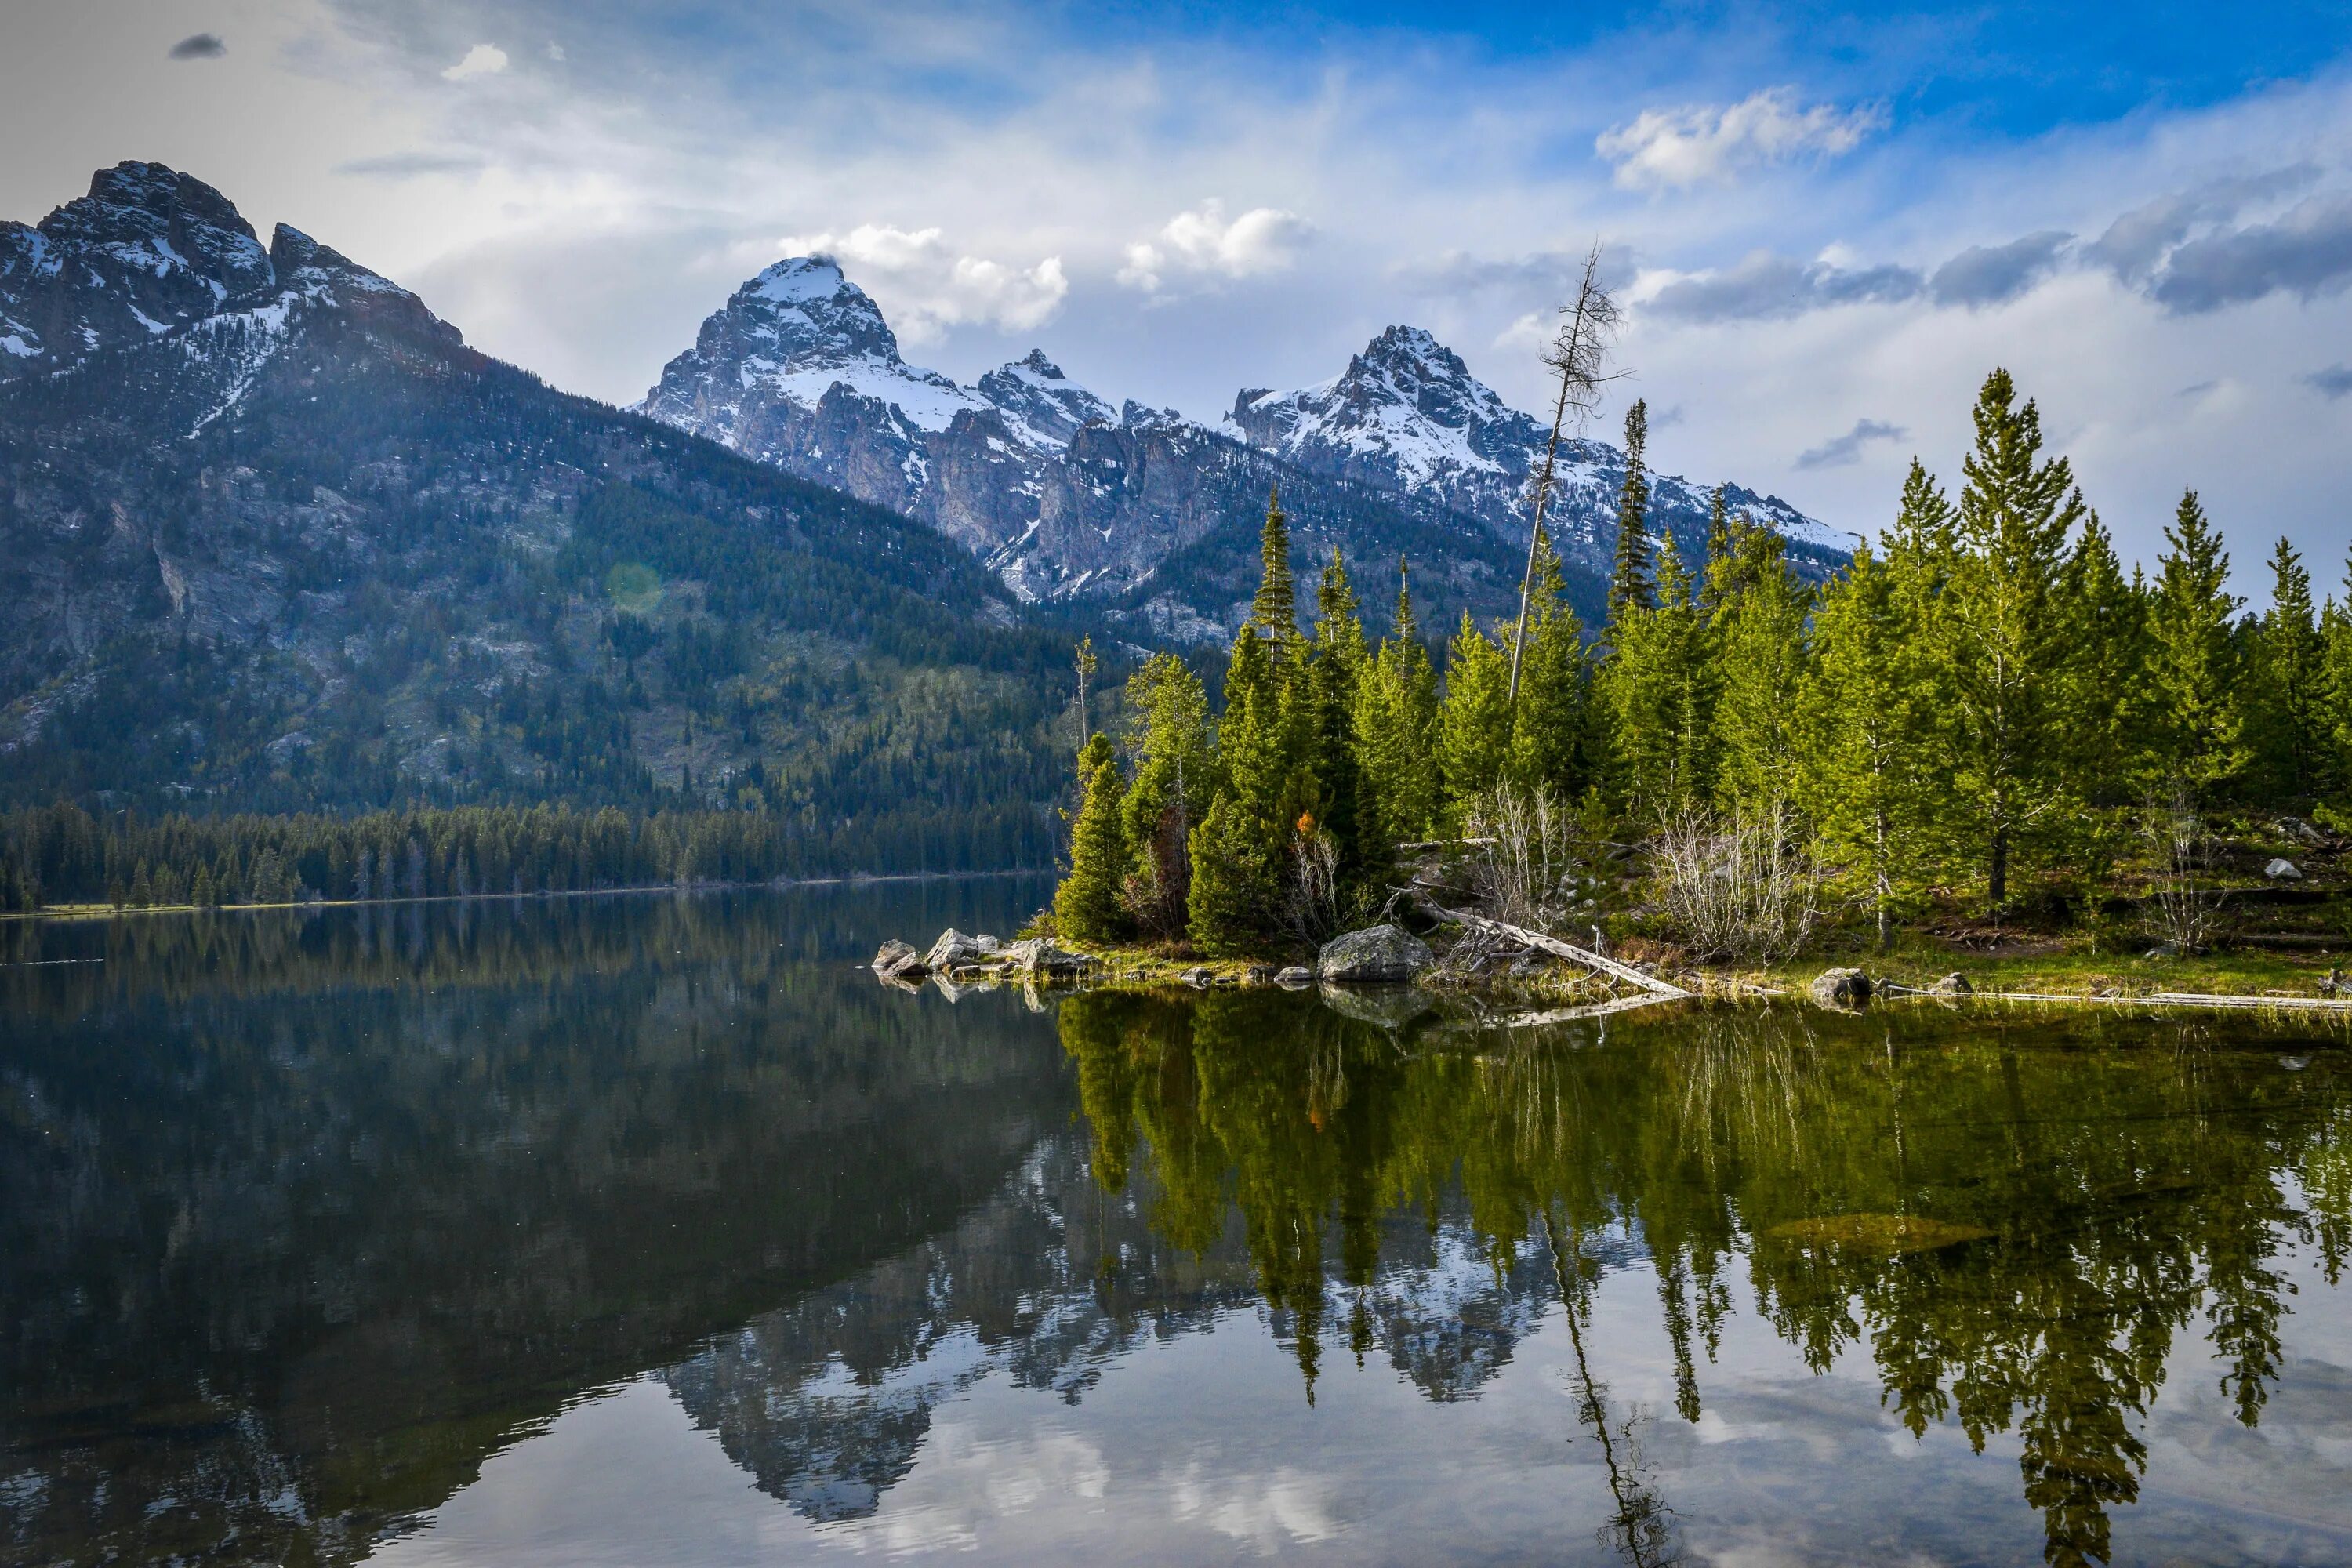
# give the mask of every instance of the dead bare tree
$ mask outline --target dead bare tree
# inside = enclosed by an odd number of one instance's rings
[[[1516,709],[1538,543],[1540,538],[1562,429],[1572,415],[1579,427],[1597,409],[1602,386],[1628,373],[1606,371],[1608,356],[1622,321],[1622,310],[1601,279],[1601,246],[1596,240],[1587,255],[1574,303],[1560,307],[1561,323],[1553,340],[1541,351],[1541,360],[1559,378],[1555,414],[1535,489],[1530,536],[1511,660],[1509,702]]]

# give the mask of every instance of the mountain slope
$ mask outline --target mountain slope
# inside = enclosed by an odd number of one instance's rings
[[[123,801],[349,806],[412,799],[569,799],[643,806],[764,800],[824,834],[895,809],[923,820],[866,837],[901,863],[930,854],[968,818],[1003,859],[1043,859],[1047,801],[1064,772],[1048,704],[1067,651],[1057,638],[1022,629],[979,562],[929,529],[649,421],[572,396],[470,350],[413,296],[289,228],[264,248],[219,193],[155,164],[102,172],[88,197],[9,240],[41,266],[0,275],[0,315],[41,335],[0,395],[0,785],[10,799],[110,792]],[[159,237],[185,265],[134,266]]]
[[[1265,494],[1279,487],[1311,555],[1339,546],[1360,573],[1385,573],[1405,553],[1442,622],[1460,609],[1499,615],[1514,605],[1530,479],[1548,432],[1474,378],[1459,357],[1419,328],[1391,327],[1332,381],[1290,393],[1244,391],[1219,430],[1129,402],[1114,416],[1107,401],[1071,383],[1039,353],[983,375],[972,388],[906,363],[877,305],[826,257],[782,260],[750,280],[703,323],[695,347],[671,361],[639,408],[761,460],[924,521],[978,554],[1022,601],[1094,601],[1139,635],[1200,642],[1223,638],[1237,625],[1249,595],[1244,569]],[[1589,618],[1599,613],[1613,549],[1622,454],[1599,441],[1565,444],[1553,510],[1572,598]],[[1778,500],[1731,487],[1731,503],[1787,536],[1803,568],[1818,573],[1843,557],[1850,542]],[[1685,480],[1658,479],[1652,524],[1693,551],[1701,543],[1710,495]]]

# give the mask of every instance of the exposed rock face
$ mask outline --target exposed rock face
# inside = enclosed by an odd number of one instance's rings
[[[1340,984],[1395,983],[1410,980],[1434,963],[1433,952],[1424,942],[1395,924],[1383,924],[1339,935],[1322,946],[1316,969],[1321,980]]]
[[[907,363],[877,306],[826,257],[782,260],[753,278],[704,323],[695,347],[671,362],[640,411],[929,524],[980,555],[1020,599],[1107,599],[1142,633],[1159,640],[1220,641],[1237,626],[1250,594],[1239,567],[1250,564],[1267,492],[1279,485],[1304,554],[1339,546],[1360,568],[1409,553],[1434,620],[1505,607],[1523,546],[1528,481],[1549,433],[1472,376],[1461,359],[1417,327],[1389,328],[1334,381],[1290,394],[1244,392],[1221,430],[1130,401],[1116,411],[1037,352],[982,375],[971,388]],[[1596,612],[1612,556],[1622,457],[1603,443],[1570,442],[1556,480],[1553,528],[1580,610]],[[1804,572],[1852,544],[1778,500],[1733,488],[1731,503],[1795,541]],[[1700,488],[1665,477],[1656,480],[1653,526],[1672,527],[1687,550],[1702,539],[1708,496]]]
[[[1868,1001],[1873,990],[1871,979],[1862,970],[1848,967],[1828,969],[1815,978],[1809,988],[1810,998],[1817,1005],[1826,1007],[1849,1008],[1858,1007]]]
[[[908,944],[893,939],[882,944],[872,963],[874,973],[887,979],[919,980],[928,971],[920,955]]]

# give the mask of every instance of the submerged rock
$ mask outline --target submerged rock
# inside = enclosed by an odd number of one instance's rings
[[[1384,924],[1339,935],[1321,948],[1315,972],[1323,981],[1345,984],[1373,984],[1408,981],[1434,963],[1434,956],[1428,945],[1396,924]]]
[[[1809,989],[1810,999],[1820,1006],[1840,1008],[1855,1008],[1868,1001],[1872,992],[1872,983],[1865,973],[1857,968],[1843,967],[1826,970],[1813,980]]]
[[[1276,985],[1287,989],[1301,989],[1314,984],[1314,973],[1305,966],[1292,965],[1281,969],[1273,974],[1273,983]]]
[[[1374,1026],[1392,1034],[1401,1033],[1436,1009],[1428,994],[1418,987],[1394,986],[1361,989],[1328,983],[1321,988],[1321,1003],[1336,1014]]]

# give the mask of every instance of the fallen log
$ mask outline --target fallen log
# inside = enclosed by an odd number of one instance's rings
[[[1642,971],[1555,937],[1466,911],[1439,908],[1435,911],[1440,917],[1470,930],[1501,935],[1522,944],[1560,957],[1637,986],[1662,998],[1691,998],[1695,994]]]

